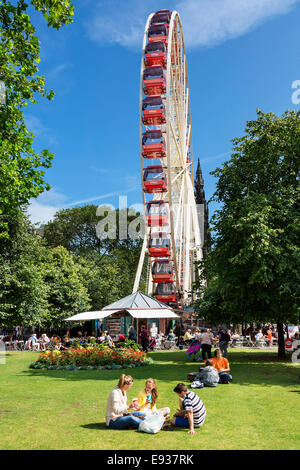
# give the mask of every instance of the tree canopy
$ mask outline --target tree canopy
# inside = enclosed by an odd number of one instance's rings
[[[107,305],[112,294],[117,291],[119,297],[125,296],[131,293],[133,286],[135,273],[137,268],[142,242],[141,238],[131,238],[128,233],[131,224],[139,224],[141,214],[125,209],[120,213],[119,209],[113,210],[106,206],[87,205],[79,207],[59,210],[55,215],[54,219],[44,226],[44,239],[50,247],[63,246],[72,253],[83,268],[88,265],[92,272],[98,272],[99,287],[101,283],[110,280],[110,288],[107,288]],[[124,238],[120,238],[120,222],[125,221],[125,229]],[[97,300],[92,296],[95,301],[92,308],[99,308],[101,295]],[[111,217],[107,217],[108,212]]]
[[[300,291],[300,126],[300,112],[288,111],[280,118],[274,114],[258,111],[256,120],[248,121],[244,137],[233,139],[233,149],[231,159],[211,173],[218,178],[213,200],[221,204],[221,209],[217,210],[212,219],[212,249],[203,265],[209,288],[201,302],[207,302],[211,310],[213,298],[222,307],[219,313],[227,313],[228,321],[240,322],[245,321],[286,323],[299,323]]]
[[[40,236],[36,234],[34,229],[26,219],[21,218],[11,244],[9,256],[0,255],[0,323],[9,326],[21,325],[35,327],[58,327],[64,325],[63,319],[81,311],[89,310],[91,304],[87,284],[82,279],[80,267],[66,249],[62,247],[49,248],[43,241]]]
[[[126,249],[133,250],[140,247],[141,243],[141,238],[133,238],[129,236],[128,231],[129,226],[136,220],[138,225],[140,218],[140,214],[129,209],[115,210],[108,206],[98,206],[91,204],[68,209],[61,209],[55,215],[52,221],[49,221],[44,227],[44,235],[45,239],[50,246],[63,246],[75,255],[95,256],[108,254],[118,249]],[[120,234],[120,223],[124,223],[125,232],[124,237]]]
[[[0,101],[0,164],[1,168],[0,187],[0,237],[10,237],[10,223],[21,214],[22,208],[32,197],[36,197],[45,190],[49,190],[49,186],[44,179],[44,171],[51,166],[53,155],[49,150],[45,149],[38,154],[33,147],[34,136],[28,129],[25,122],[23,112],[29,103],[37,103],[38,94],[50,100],[54,97],[53,91],[47,90],[45,77],[39,74],[38,64],[40,60],[40,44],[35,29],[28,14],[29,6],[24,0],[0,0],[0,80],[5,86],[5,100]],[[70,0],[31,0],[31,5],[44,16],[49,27],[57,29],[72,22],[74,8]]]

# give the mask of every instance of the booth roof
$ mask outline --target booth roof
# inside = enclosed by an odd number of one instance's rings
[[[129,309],[147,309],[149,308],[154,309],[158,309],[162,308],[171,310],[169,306],[159,301],[154,298],[139,291],[136,292],[121,299],[103,308],[102,310]]]
[[[110,310],[106,310],[91,312],[84,312],[73,316],[69,318],[65,319],[65,321],[85,321],[97,319],[102,319],[116,313],[129,313],[132,317],[137,318],[146,318],[150,319],[159,318],[165,318],[176,319],[180,317],[176,313],[169,309],[150,309],[124,309]]]
[[[98,319],[102,319],[115,313],[128,312],[133,318],[179,318],[179,315],[173,312],[171,308],[165,304],[141,292],[138,291],[105,307],[100,311],[88,312],[84,312],[65,319],[65,321],[84,321]]]

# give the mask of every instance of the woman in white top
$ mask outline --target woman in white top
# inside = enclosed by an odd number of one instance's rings
[[[204,361],[206,360],[206,356],[207,354],[207,359],[210,359],[211,357],[211,350],[213,343],[213,337],[212,332],[211,334],[209,330],[202,329],[201,331],[200,338],[202,353],[202,360]]]
[[[196,340],[200,341],[200,338],[201,334],[199,328],[196,328],[194,331],[194,336]]]
[[[142,412],[135,412],[129,413],[128,411],[131,406],[127,406],[127,396],[126,392],[132,387],[133,383],[133,377],[122,374],[116,387],[110,394],[108,398],[107,404],[106,417],[106,424],[108,428],[113,429],[119,429],[117,430],[132,428],[138,428],[141,421],[145,416]]]
[[[41,350],[46,350],[46,346],[50,341],[50,340],[47,336],[46,334],[42,334],[40,340],[40,344]]]

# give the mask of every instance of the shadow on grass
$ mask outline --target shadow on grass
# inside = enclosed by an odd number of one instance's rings
[[[105,422],[100,422],[102,423],[91,423],[79,426],[82,428],[95,430],[101,430],[108,429]]]
[[[23,372],[22,375],[37,377],[38,376],[49,378],[68,381],[97,380],[117,381],[121,374],[125,373],[131,375],[137,380],[145,380],[150,377],[152,377],[159,381],[182,382],[186,382],[188,373],[193,371],[197,372],[202,363],[187,361],[187,354],[183,351],[168,351],[164,352],[159,352],[149,353],[155,362],[154,364],[131,369],[105,370],[93,370],[89,371],[85,370],[74,371],[58,370],[32,369]],[[229,358],[233,380],[233,385],[250,386],[248,385],[272,386],[276,385],[281,386],[290,386],[298,384],[299,369],[291,366],[290,362],[284,362],[277,360],[277,352],[251,351],[230,351]]]
[[[91,423],[79,426],[82,428],[93,430],[103,430],[112,431],[112,429],[110,429],[107,427],[105,422],[100,423],[96,422],[98,423]],[[143,434],[137,429],[130,429],[132,430],[126,429],[122,429],[124,430],[117,430],[120,431],[129,431],[134,432],[139,434]],[[182,431],[182,428],[174,428],[171,432]],[[155,436],[155,434],[151,434],[143,433],[144,435],[151,436]]]

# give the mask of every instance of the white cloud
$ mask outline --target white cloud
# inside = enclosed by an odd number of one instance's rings
[[[58,192],[54,187],[52,189],[43,193],[37,198],[31,198],[29,206],[27,212],[32,223],[37,224],[45,224],[52,220],[56,212],[66,206],[66,202],[68,197],[63,194]]]
[[[242,35],[253,29],[269,19],[281,14],[288,13],[300,0],[204,0],[200,1],[194,0],[180,0],[177,6],[177,12],[179,10],[182,21],[185,39],[186,43],[190,46],[211,46]]]
[[[131,175],[125,175],[124,180],[126,184],[127,190],[133,191],[141,188],[141,176],[138,174],[133,174]]]
[[[49,204],[57,206],[59,206],[66,202],[68,198],[67,196],[57,191],[56,188],[51,188],[50,190],[43,193],[38,197],[39,201],[44,204]]]
[[[62,207],[57,206],[53,206],[41,203],[36,199],[31,199],[30,204],[27,211],[29,218],[33,224],[45,224],[52,220],[55,214],[58,210],[62,208]]]
[[[137,0],[118,1],[106,0],[98,3],[91,19],[87,24],[88,36],[92,39],[102,44],[118,44],[127,47],[134,47],[137,45],[141,46],[144,32],[146,18],[152,10],[151,2],[148,0],[141,1]]]
[[[71,207],[76,205],[89,203],[90,202],[94,202],[111,197],[120,196],[137,190],[139,188],[135,187],[133,188],[125,189],[108,193],[106,194],[101,195],[92,197],[86,199],[75,201],[74,201],[66,207]]]
[[[56,212],[62,209],[71,208],[78,205],[90,203],[117,196],[125,195],[128,193],[133,192],[139,189],[139,187],[129,187],[126,189],[120,190],[104,194],[70,202],[68,202],[68,197],[63,194],[56,191],[56,189],[51,189],[50,191],[42,193],[38,198],[31,199],[28,208],[27,213],[32,223],[37,224],[47,224],[51,220],[52,220]],[[130,182],[128,181],[128,187]]]
[[[72,65],[71,63],[63,63],[58,65],[57,65],[50,70],[47,74],[47,79],[51,79],[60,78],[61,73],[63,73],[63,72],[73,66]]]
[[[106,175],[111,173],[112,170],[111,170],[107,168],[101,168],[93,166],[91,166],[90,169],[95,173]]]
[[[56,143],[57,143],[56,137],[53,133],[53,131],[45,126],[41,119],[36,116],[29,114],[25,113],[25,119],[28,130],[33,133],[35,137],[39,137],[48,142],[48,144],[52,145]]]
[[[190,47],[203,47],[212,46],[240,36],[252,30],[264,22],[278,15],[288,13],[300,0],[177,0],[172,3],[171,9],[177,10],[181,17],[186,45]],[[87,25],[89,37],[101,44],[117,44],[131,48],[141,48],[146,20],[149,14],[160,8],[159,2],[146,0],[127,0],[126,2],[106,0],[98,4],[92,19]]]
[[[30,132],[33,132],[34,135],[39,137],[44,135],[48,135],[49,131],[49,129],[42,123],[41,119],[31,114],[26,114],[26,124]]]
[[[226,151],[228,152],[223,152],[219,154],[213,156],[201,158],[200,156],[200,165],[204,165],[205,164],[213,162],[211,161],[222,160],[223,160],[225,156],[227,160],[228,159],[230,158],[230,151]],[[195,166],[195,162],[194,160],[194,164]]]

